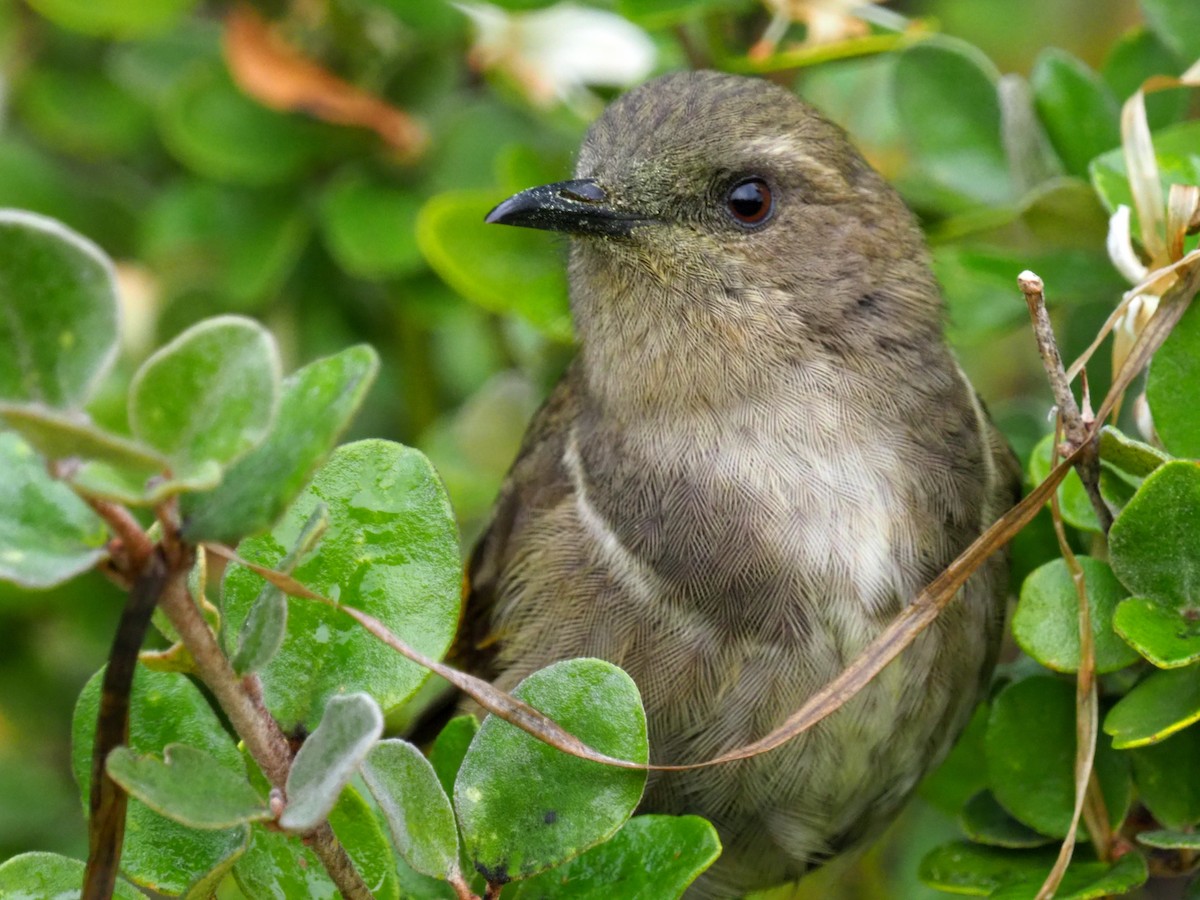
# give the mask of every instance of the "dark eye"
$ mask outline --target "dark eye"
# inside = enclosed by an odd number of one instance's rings
[[[727,207],[730,213],[739,223],[752,226],[762,224],[770,217],[772,210],[772,197],[770,189],[762,178],[748,178],[737,183],[729,191],[726,198]]]

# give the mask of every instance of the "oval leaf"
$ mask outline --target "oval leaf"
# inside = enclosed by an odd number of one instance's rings
[[[1138,684],[1111,708],[1104,721],[1104,731],[1113,737],[1112,746],[1118,749],[1141,746],[1158,742],[1200,719],[1200,664],[1183,668],[1154,672]]]
[[[935,205],[955,211],[978,204],[997,204],[1016,199],[1001,135],[1001,111],[996,85],[999,75],[992,64],[981,52],[966,43],[945,38],[935,38],[911,45],[897,56],[892,94],[905,137],[923,174],[929,179]]]
[[[456,632],[460,606],[461,568],[456,524],[445,491],[425,456],[414,450],[387,441],[371,440],[340,447],[270,534],[244,541],[238,552],[249,561],[273,566],[294,542],[317,503],[328,506],[330,524],[318,550],[296,569],[293,577],[314,590],[369,613],[424,654],[440,659]],[[386,710],[408,698],[426,679],[429,671],[397,655],[336,609],[310,601],[290,600],[288,632],[279,651],[261,671],[265,702],[287,731],[301,724],[312,728],[329,697],[351,690],[366,691]],[[225,575],[224,600],[228,634],[236,634],[265,581],[240,566],[231,566]]]
[[[1148,477],[1114,523],[1110,532],[1110,554],[1113,570],[1131,592],[1175,608],[1200,609],[1200,466],[1187,461],[1174,461],[1161,466]]]
[[[1113,621],[1114,629],[1146,659],[1160,668],[1175,668],[1188,665],[1200,659],[1200,616],[1191,610],[1177,610],[1143,597],[1125,599],[1117,608]]]
[[[1146,396],[1152,412],[1155,430],[1168,450],[1180,457],[1200,458],[1200,416],[1196,415],[1197,401],[1200,396],[1200,309],[1194,303],[1184,314],[1152,359],[1147,379]]]
[[[283,381],[277,415],[266,438],[252,451],[228,469],[216,490],[205,494],[184,496],[182,503],[185,536],[191,541],[212,540],[230,544],[273,525],[331,450],[361,404],[378,370],[378,355],[368,346],[360,345],[315,361],[297,371]]]
[[[276,412],[280,387],[280,365],[275,341],[262,326],[250,319],[234,316],[215,317],[193,326],[148,358],[132,379],[129,397],[129,417],[132,433],[187,470],[211,460],[226,464],[247,453],[266,436]]]
[[[249,900],[279,900],[283,898],[304,898],[308,900],[340,900],[341,896],[318,859],[298,835],[254,825],[251,829],[251,841],[246,853],[238,860],[233,871],[238,887]],[[330,824],[376,900],[398,900],[399,892],[395,871],[395,858],[376,817],[362,797],[351,787],[345,788],[329,816]]]
[[[106,764],[108,774],[132,795],[155,811],[179,823],[200,829],[224,829],[242,823],[273,818],[266,804],[243,775],[234,772],[203,751],[181,744],[170,744],[164,748],[162,760],[153,754],[141,755],[124,746],[118,747],[109,754]]]
[[[490,192],[457,192],[439,194],[423,205],[417,220],[417,239],[423,255],[437,274],[464,297],[492,312],[520,315],[555,340],[569,341],[572,333],[567,302],[565,263],[547,236],[519,228],[497,228],[482,221],[490,209],[501,199]]]
[[[614,834],[636,808],[645,785],[645,772],[613,768],[567,755],[491,715],[483,723],[464,760],[455,784],[454,802],[468,855],[488,881],[500,883],[523,878],[572,858]],[[648,754],[645,718],[636,686],[625,672],[609,663],[590,658],[561,662],[529,675],[512,694],[540,710],[593,748],[613,756],[644,763]]]
[[[8,900],[65,900],[79,896],[80,888],[84,878],[85,864],[77,860],[46,852],[32,852],[15,856],[0,864],[0,896]],[[117,878],[111,900],[144,900],[144,895],[125,880]]]
[[[1039,54],[1030,77],[1036,108],[1053,146],[1070,173],[1086,177],[1088,165],[1093,158],[1121,144],[1118,100],[1098,74],[1077,58],[1057,48],[1050,48]]]
[[[320,208],[322,232],[331,252],[344,270],[356,276],[371,279],[408,276],[424,268],[424,261],[416,242],[416,220],[422,201],[413,191],[400,188],[389,182],[370,178],[365,172],[350,170],[339,175],[324,192]]]
[[[383,730],[383,717],[378,705],[365,692],[330,697],[318,727],[305,741],[296,755],[288,775],[286,789],[288,803],[279,821],[282,827],[299,832],[310,831],[323,821]]]
[[[949,893],[973,896],[987,896],[1005,884],[1049,870],[1055,859],[1055,853],[1049,850],[1015,851],[983,846],[962,841],[958,841],[936,847],[922,858],[918,873],[922,882],[932,887]]]
[[[511,894],[512,900],[608,900],[618,892],[622,900],[672,900],[681,896],[685,889],[720,855],[721,845],[714,826],[698,816],[643,815],[632,818],[610,839],[562,865],[515,885]]]
[[[1129,751],[1139,798],[1161,824],[1173,829],[1191,828],[1200,822],[1200,767],[1195,762],[1200,759],[1200,727],[1189,727],[1156,744],[1134,748]]]
[[[991,846],[1015,849],[1035,848],[1054,842],[1053,838],[1045,836],[1014,819],[997,801],[991,791],[983,791],[970,798],[964,806],[959,816],[959,822],[965,834],[975,842]]]
[[[1053,895],[1056,900],[1098,900],[1112,896],[1128,894],[1146,882],[1148,875],[1146,860],[1139,852],[1129,852],[1113,863],[1073,861]],[[1049,870],[1037,876],[1020,880],[1007,884],[987,896],[994,900],[1027,900],[1036,896]]]
[[[65,581],[90,568],[105,556],[106,529],[99,517],[67,487],[50,476],[44,460],[12,432],[0,431],[0,541],[0,578],[28,588],[47,588]]]
[[[1022,584],[1019,602],[1012,621],[1012,632],[1021,648],[1040,663],[1056,671],[1075,672],[1079,667],[1079,634],[1078,595],[1070,572],[1065,561],[1059,558],[1043,565],[1030,574]],[[1115,634],[1112,622],[1114,610],[1126,592],[1107,564],[1081,555],[1079,562],[1084,571],[1097,672],[1104,673],[1118,670],[1137,661],[1139,655]]]
[[[453,808],[430,762],[413,745],[401,740],[386,740],[374,745],[362,767],[363,777],[388,822],[397,851],[412,868],[421,873],[444,880],[459,870],[459,843]]]
[[[87,401],[116,357],[119,307],[112,263],[95,244],[51,218],[15,210],[0,210],[0,348],[0,400],[42,403],[51,407],[77,409]]]
[[[156,0],[152,2],[92,2],[88,0],[35,0],[30,5],[47,18],[65,28],[92,35],[116,38],[128,38],[156,33],[169,27],[195,4],[197,0]]]
[[[1065,836],[1071,820],[1074,802],[1075,694],[1072,684],[1052,677],[1034,676],[1009,685],[993,700],[985,745],[990,787],[997,800],[1015,818],[1038,831],[1054,837]],[[1095,768],[1113,825],[1122,821],[1131,801],[1131,783],[1127,760],[1099,741],[1096,749]]]
[[[194,881],[213,870],[229,864],[230,857],[240,854],[246,846],[248,827],[244,825],[224,830],[200,831],[177,824],[131,798],[122,857],[122,872],[137,884],[165,894],[182,894]],[[202,750],[233,776],[245,778],[245,768],[236,746],[197,687],[184,674],[152,672],[140,665],[136,669],[131,695],[129,748],[140,754],[160,753],[167,744],[182,743]],[[100,700],[102,670],[90,679],[81,694],[75,710],[72,727],[72,764],[86,808],[90,789],[92,743]]]

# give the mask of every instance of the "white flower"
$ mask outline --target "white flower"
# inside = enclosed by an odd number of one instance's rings
[[[512,77],[533,103],[546,106],[558,101],[574,105],[588,99],[587,85],[625,87],[645,79],[655,66],[656,48],[646,32],[616,14],[566,3],[528,13],[511,13],[486,3],[456,4],[475,24],[477,38],[469,56],[473,64],[482,69],[496,69]]]
[[[1137,284],[1144,280],[1148,273],[1147,266],[1142,262],[1133,246],[1131,232],[1131,207],[1121,204],[1110,218],[1107,240],[1107,250],[1114,267],[1132,284]]]

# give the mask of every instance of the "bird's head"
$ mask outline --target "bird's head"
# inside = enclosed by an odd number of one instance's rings
[[[786,90],[761,80],[712,72],[691,72],[665,76],[624,94],[591,127],[580,152],[574,179],[530,189],[505,200],[490,213],[486,221],[564,232],[572,237],[572,306],[586,352],[590,340],[651,350],[700,344],[714,333],[733,345],[755,344],[784,353],[802,352],[796,344],[861,345],[863,328],[940,329],[941,308],[918,227],[899,197],[850,144],[843,131]]]

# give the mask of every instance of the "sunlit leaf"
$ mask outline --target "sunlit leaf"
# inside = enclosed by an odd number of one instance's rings
[[[287,786],[288,805],[280,818],[280,826],[302,833],[313,829],[323,821],[383,730],[383,718],[378,705],[370,696],[362,693],[332,696],[326,705],[318,727],[307,738],[296,755],[289,772]]]
[[[494,716],[487,717],[472,743],[455,782],[454,802],[468,856],[487,880],[499,882],[524,878],[572,858],[613,835],[631,814],[642,795],[646,772],[614,768],[567,755]],[[512,694],[543,712],[593,748],[616,757],[644,762],[647,758],[645,719],[637,689],[627,674],[607,662],[584,659],[558,663],[527,677]]]
[[[111,262],[95,244],[52,219],[18,210],[0,210],[0,348],[0,401],[37,402],[60,408],[80,408],[89,398],[113,362],[117,346],[118,310],[114,271]]]
[[[97,515],[67,487],[50,476],[43,460],[13,432],[0,431],[0,541],[0,578],[28,588],[46,588],[67,580],[95,565],[105,554],[106,529]]]
[[[81,861],[46,852],[30,852],[14,856],[0,864],[0,896],[10,900],[66,900],[79,896],[79,890],[84,878],[85,864]],[[144,900],[144,895],[126,881],[118,878],[112,896],[113,900]]]
[[[1156,743],[1200,720],[1200,664],[1187,667],[1153,672],[1116,703],[1104,719],[1104,731],[1113,737],[1113,747],[1121,749]]]

